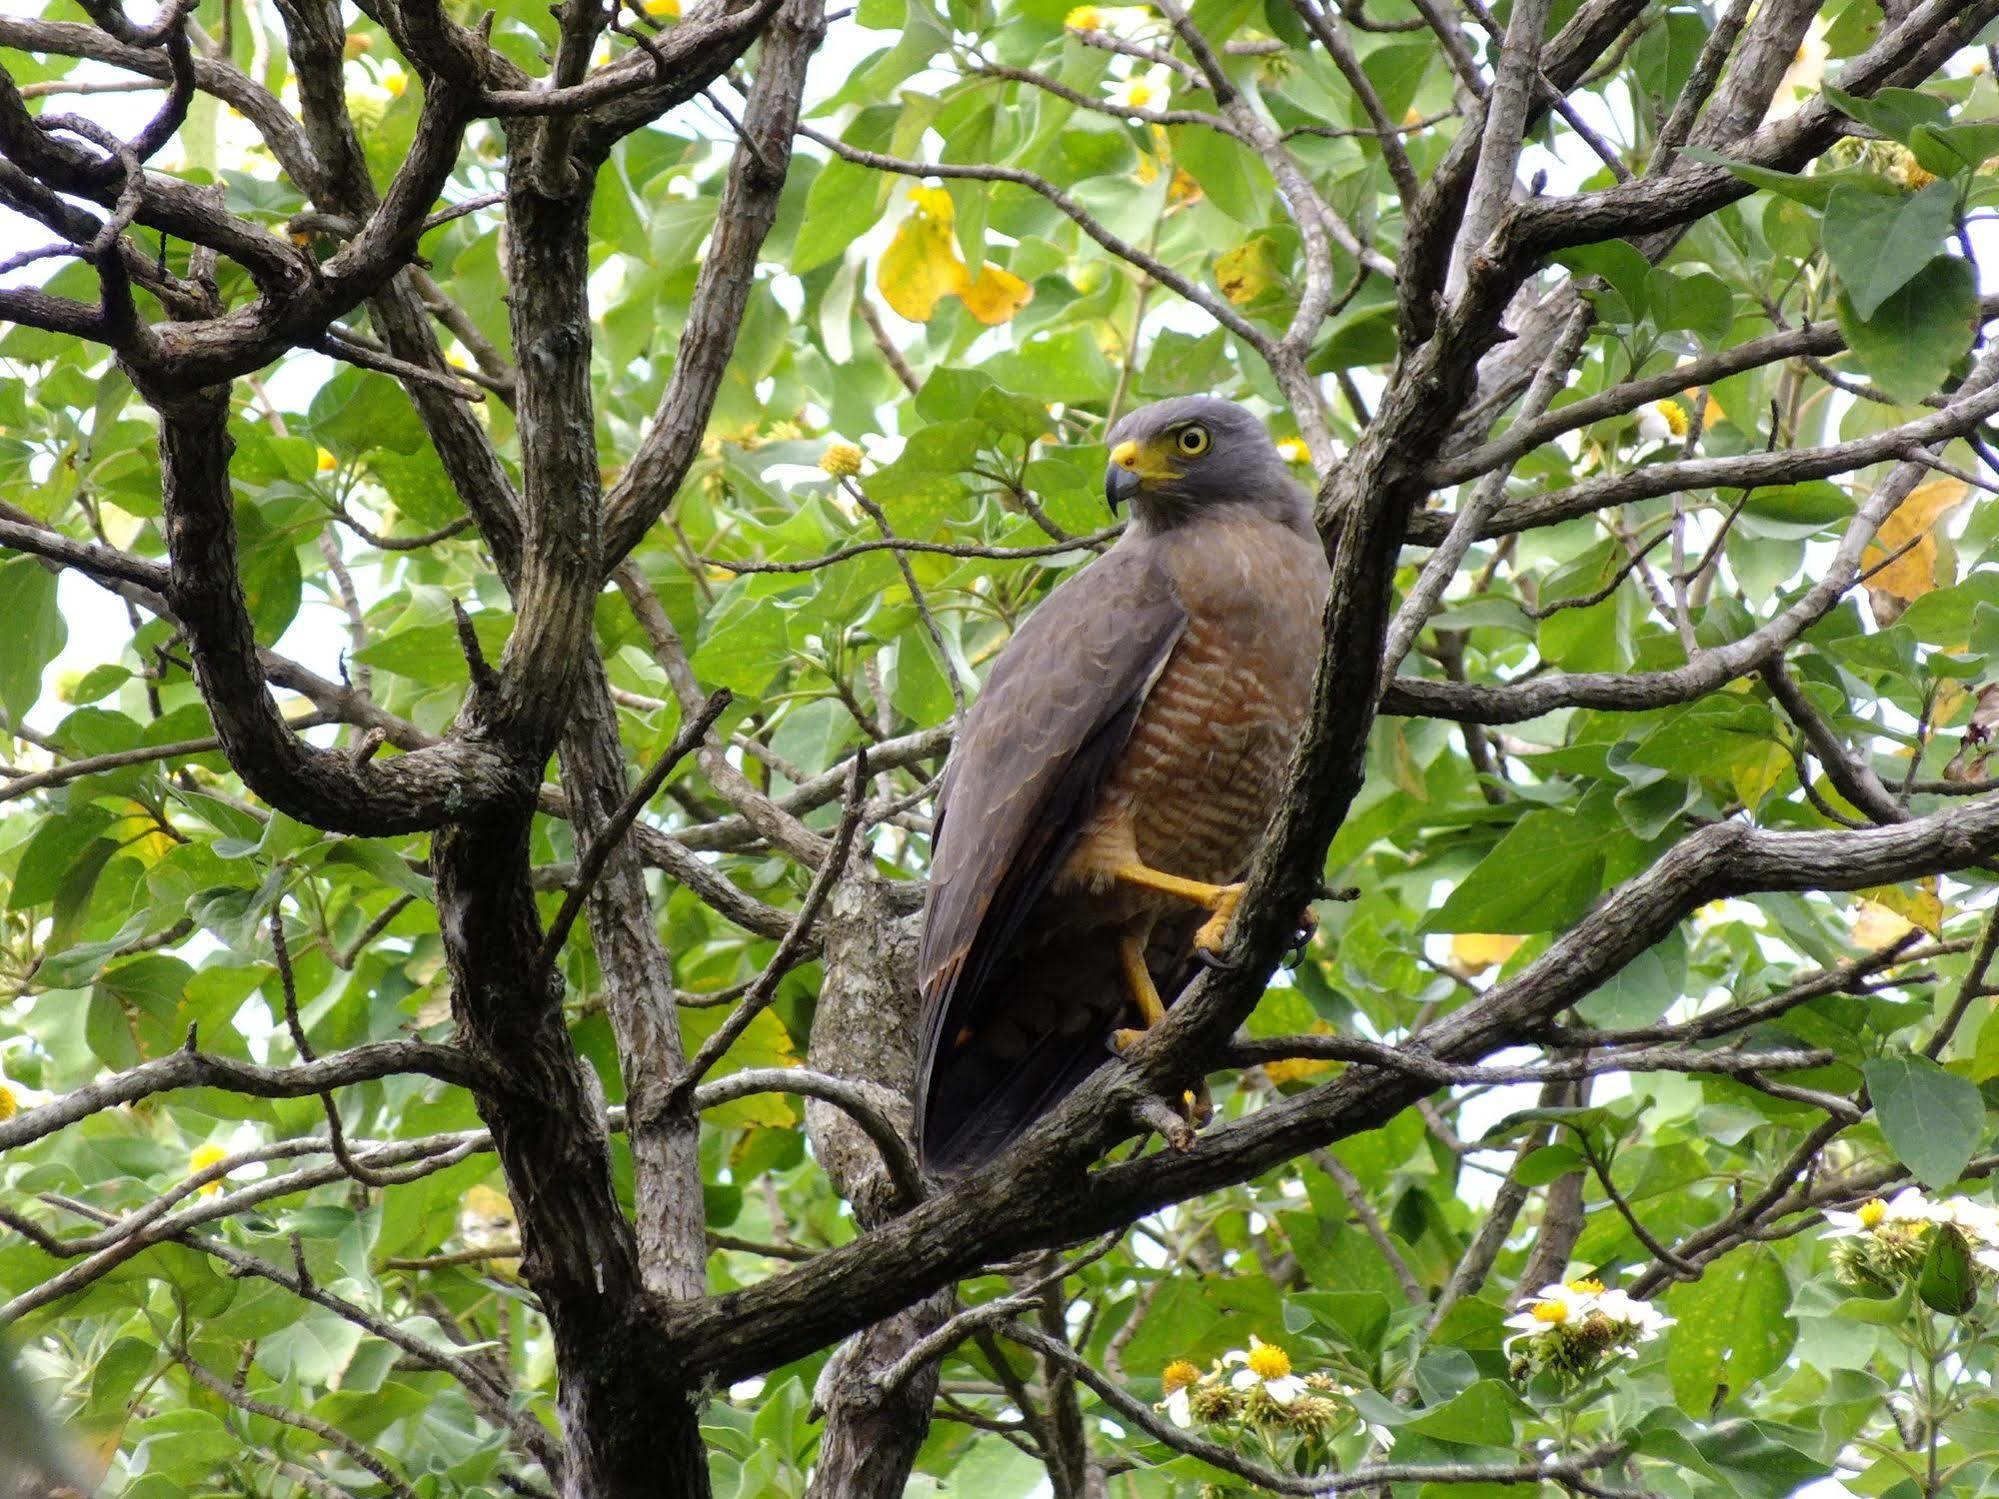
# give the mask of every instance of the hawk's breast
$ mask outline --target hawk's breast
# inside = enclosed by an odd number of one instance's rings
[[[1078,862],[1097,875],[1105,864],[1133,854],[1147,866],[1193,879],[1222,884],[1238,877],[1276,806],[1290,753],[1309,707],[1327,580],[1326,565],[1317,541],[1257,516],[1196,525],[1168,540],[1168,565],[1189,617],[1185,631],[1148,696],[1078,851]]]

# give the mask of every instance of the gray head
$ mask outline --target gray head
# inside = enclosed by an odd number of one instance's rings
[[[1280,520],[1303,522],[1307,512],[1306,500],[1259,419],[1233,402],[1210,396],[1172,398],[1133,411],[1121,419],[1108,435],[1111,458],[1106,477],[1106,497],[1113,509],[1130,501],[1136,520],[1149,529],[1161,530],[1225,508],[1252,506]]]

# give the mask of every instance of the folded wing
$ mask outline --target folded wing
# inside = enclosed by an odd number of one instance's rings
[[[1076,1015],[1117,1009],[1115,952],[1107,935],[1101,951],[1023,954],[1029,920],[1092,813],[1148,693],[1182,634],[1187,618],[1169,578],[1148,546],[1128,540],[1057,589],[1023,624],[999,658],[957,738],[940,797],[918,977],[925,1002],[918,1075],[918,1143],[927,1168],[959,1171],[987,1159],[1106,1059],[1103,1028],[1074,1024]]]

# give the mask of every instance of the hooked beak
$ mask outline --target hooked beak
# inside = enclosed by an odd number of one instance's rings
[[[1141,481],[1136,472],[1113,463],[1107,469],[1105,483],[1105,494],[1108,505],[1113,514],[1129,501],[1139,488]]]
[[[1166,482],[1179,478],[1181,470],[1171,464],[1161,460],[1134,440],[1126,439],[1112,450],[1106,476],[1105,489],[1107,501],[1113,512],[1132,498],[1146,481]]]

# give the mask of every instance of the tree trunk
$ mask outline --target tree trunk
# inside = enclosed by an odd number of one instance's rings
[[[879,878],[864,859],[858,858],[833,892],[826,915],[825,975],[808,1053],[809,1066],[838,1076],[874,1081],[905,1097],[913,1086],[918,998],[913,981],[917,919],[897,912],[898,889]],[[929,1360],[884,1394],[881,1379],[917,1341],[943,1324],[951,1312],[956,1292],[948,1287],[849,1338],[824,1368],[813,1398],[825,1428],[807,1499],[900,1499],[928,1430],[940,1372],[937,1361]],[[815,1154],[865,1227],[893,1217],[900,1207],[873,1145],[844,1112],[809,1100],[805,1115]],[[897,1120],[907,1131],[909,1116]]]

